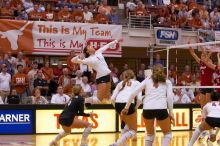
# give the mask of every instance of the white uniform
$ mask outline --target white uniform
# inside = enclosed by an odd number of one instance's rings
[[[147,78],[143,81],[142,81],[140,85],[135,88],[135,90],[133,90],[131,95],[129,97],[129,101],[126,106],[126,109],[128,109],[133,99],[138,93],[144,89],[145,89],[145,97],[143,101],[143,109],[153,110],[156,109],[166,109],[168,108],[171,113],[173,109],[173,97],[174,95],[172,89],[172,83],[168,80],[166,80],[166,83],[159,83],[159,85],[156,89],[153,84],[153,80],[151,78]]]
[[[101,77],[105,76],[111,73],[110,69],[109,69],[107,64],[102,53],[110,47],[110,45],[108,44],[106,45],[95,52],[95,54],[90,56],[87,58],[82,60],[83,64],[85,64],[91,67],[97,72],[96,79],[100,78]]]
[[[133,89],[135,89],[139,84],[140,86],[140,82],[133,79],[132,79],[127,83],[126,84],[123,90],[121,92],[120,90],[122,89],[123,85],[123,81],[122,81],[119,83],[117,85],[112,95],[111,100],[113,100],[117,103],[127,103],[129,96],[129,95]],[[137,96],[139,100],[142,96],[142,92],[139,92]],[[134,100],[131,102],[134,103]]]
[[[220,118],[220,102],[218,101],[213,101],[208,103],[203,107],[203,108],[202,112],[204,117],[207,117]]]

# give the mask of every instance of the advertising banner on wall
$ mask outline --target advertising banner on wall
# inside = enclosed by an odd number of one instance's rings
[[[33,132],[33,122],[34,118],[33,115],[32,110],[0,110],[0,134],[32,134]]]
[[[116,39],[120,40],[122,37],[122,26],[118,25],[91,24],[83,23],[56,22],[36,21],[26,21],[4,20],[0,20],[1,27],[0,28],[0,43],[1,49],[5,52],[11,51],[14,52],[19,51],[23,51],[35,54],[66,55],[72,50],[78,52],[82,52],[86,44],[93,46],[96,50],[108,43]],[[112,57],[121,57],[121,47],[119,43],[118,44],[104,52],[104,55]]]
[[[116,130],[116,114],[114,109],[102,109],[98,110],[93,110],[93,111],[94,115],[91,118],[87,117],[81,117],[83,116],[75,117],[79,119],[85,120],[93,124],[93,132],[115,132]],[[60,132],[61,128],[61,127],[58,120],[59,120],[59,116],[62,111],[63,110],[36,110],[36,133],[56,133]],[[73,129],[72,132],[81,132],[85,129]],[[92,110],[87,110],[84,112],[88,113],[92,111]]]
[[[192,122],[192,128],[194,129],[198,127],[201,123],[202,119],[201,108],[193,108],[192,111],[192,120],[193,124]]]
[[[176,45],[180,44],[181,40],[181,29],[169,28],[158,27],[154,27],[155,37],[156,41],[156,45],[163,46],[167,46]]]
[[[174,109],[175,126],[172,127],[172,130],[189,130],[190,128],[190,114],[189,109]],[[137,113],[138,117],[137,119],[139,120],[137,121],[138,127],[138,131],[145,131],[145,127],[144,120],[142,114],[143,110],[142,109],[138,109]],[[157,123],[156,124],[156,130],[162,130],[159,127]],[[121,123],[120,120],[119,118],[119,123]]]

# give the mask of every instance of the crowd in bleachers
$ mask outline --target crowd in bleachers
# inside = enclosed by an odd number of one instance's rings
[[[220,29],[220,12],[219,14],[220,2],[217,0],[206,0],[203,2],[199,4],[198,1],[194,0],[179,0],[179,2],[176,2],[176,0],[171,0],[171,3],[168,5],[164,5],[162,4],[158,6],[155,6],[143,5],[141,1],[134,2],[133,0],[129,0],[126,5],[127,9],[127,17],[130,12],[131,12],[135,15],[140,16],[138,15],[143,15],[147,16],[151,15],[153,20],[152,24],[153,26],[170,27],[175,28],[202,29]],[[147,1],[150,5],[152,2]]]
[[[89,23],[112,24],[119,24],[119,17],[117,13],[115,8],[107,5],[107,0],[104,0],[100,2],[93,1],[67,0],[56,0],[48,2],[45,2],[41,1],[41,2],[33,0],[2,0],[0,7],[0,17],[3,18],[9,18],[19,20],[23,20],[23,19],[27,20],[48,21],[56,21],[82,23]]]
[[[155,6],[151,0],[144,1],[138,0],[128,0],[125,4],[125,10],[126,10],[124,15],[118,13],[118,7],[109,5],[107,0],[98,1],[94,0],[56,0],[48,2],[43,2],[28,0],[2,0],[0,7],[0,18],[10,18],[19,20],[24,19],[34,20],[49,21],[58,21],[88,23],[113,24],[121,24],[127,21],[122,21],[123,17],[128,18],[129,14],[135,15],[138,19],[142,19],[142,16],[152,16],[152,25],[155,26],[179,28],[190,28],[197,29],[201,28],[206,29],[220,29],[220,14],[219,12],[220,4],[219,0],[206,0],[202,1],[190,0],[179,0],[177,3],[176,0],[171,0],[171,3],[168,5],[164,5],[162,1],[158,0],[158,5]]]

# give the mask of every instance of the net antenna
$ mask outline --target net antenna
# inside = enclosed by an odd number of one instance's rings
[[[205,46],[209,45],[213,45],[220,44],[220,41],[212,41],[212,42],[196,43],[189,44],[175,45],[166,47],[167,55],[167,67],[166,65],[167,69],[166,67],[167,71],[166,71],[167,73],[167,77],[168,79],[169,65],[169,51],[172,49],[185,48],[187,49],[191,47]],[[193,88],[198,88],[197,86],[191,87],[193,86],[188,86],[186,87]],[[205,88],[209,87],[214,88],[213,86],[203,86],[203,88]],[[180,86],[179,88],[181,88],[184,86]],[[178,87],[178,86],[175,86],[177,89]]]

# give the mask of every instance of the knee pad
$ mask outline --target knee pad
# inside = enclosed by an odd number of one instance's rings
[[[145,137],[145,141],[149,141],[149,142],[153,143],[155,136],[154,134],[147,134]]]
[[[169,139],[171,140],[172,138],[172,134],[173,133],[169,132],[164,134],[164,138]]]

